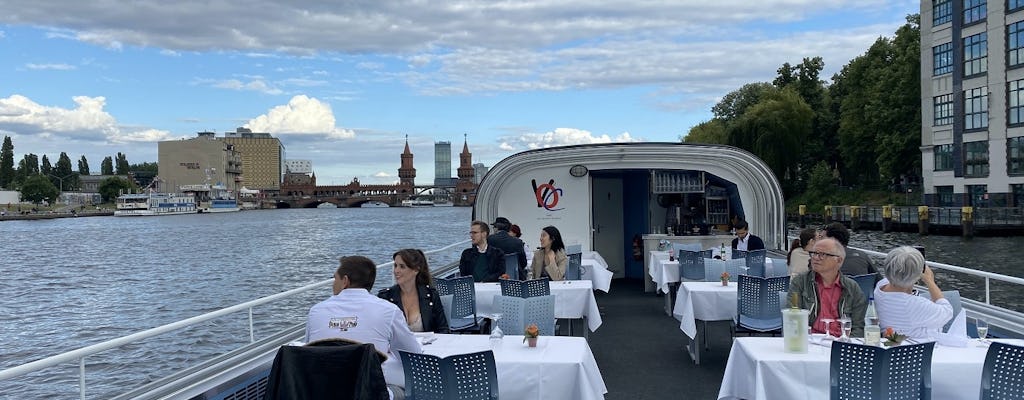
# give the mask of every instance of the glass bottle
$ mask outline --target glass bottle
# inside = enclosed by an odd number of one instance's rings
[[[489,339],[492,349],[500,348],[503,340],[504,335],[497,322],[502,318],[502,314],[493,314],[493,327],[490,334]]]

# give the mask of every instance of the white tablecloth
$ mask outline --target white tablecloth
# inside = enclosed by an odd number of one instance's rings
[[[537,348],[529,348],[522,340],[522,336],[505,335],[501,347],[492,349],[487,335],[437,335],[437,340],[423,347],[425,353],[441,357],[488,350],[494,351],[498,381],[499,397],[505,399],[603,399],[607,390],[599,369],[586,340],[579,337],[551,336],[540,336]]]
[[[583,253],[581,265],[581,279],[591,281],[594,289],[601,290],[608,294],[610,288],[610,284],[613,277],[613,272],[609,271],[607,262],[597,252],[589,251]]]
[[[668,285],[675,282],[679,282],[678,262],[674,261],[668,261],[670,254],[666,251],[658,251],[649,251],[649,273],[657,289],[663,293],[669,293]]]
[[[696,338],[696,320],[709,321],[732,320],[737,313],[737,283],[729,282],[728,286],[722,286],[720,282],[682,282],[677,292],[677,298],[673,311],[673,316],[680,320],[680,329],[691,338]]]
[[[719,399],[799,399],[816,400],[829,398],[830,363],[830,348],[812,344],[807,354],[792,354],[783,352],[782,338],[742,337],[734,340],[718,396]],[[949,399],[975,399],[979,395],[981,375],[987,347],[983,347],[975,340],[964,348],[935,345],[932,362],[932,398],[936,400]],[[1020,340],[1013,340],[1017,344],[1024,343]]]
[[[551,294],[555,296],[555,318],[577,319],[586,317],[590,330],[595,332],[602,323],[600,313],[594,295],[592,282],[587,280],[577,281],[550,281]],[[493,305],[494,297],[501,295],[500,283],[475,283],[475,289],[477,313],[481,315],[492,315],[496,310]]]

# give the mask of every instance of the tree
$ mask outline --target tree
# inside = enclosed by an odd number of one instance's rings
[[[3,142],[2,147],[0,147],[0,188],[13,188],[13,184],[15,181],[14,156],[13,152],[14,148],[10,136],[5,136]]]
[[[876,158],[880,173],[883,178],[895,179],[902,175],[917,176],[921,170],[920,141],[921,122],[920,81],[920,28],[918,15],[907,16],[907,23],[898,29],[892,44],[893,55],[888,73],[884,75],[882,87],[886,89],[885,96],[889,109],[883,122],[889,129],[878,132],[878,139],[876,143]]]
[[[19,166],[15,175],[15,186],[20,187],[25,181],[29,177],[40,173],[38,157],[34,154],[30,153],[24,155],[22,160],[19,161]]]
[[[137,164],[131,164],[129,167],[129,171],[136,172],[142,171],[151,173],[154,175],[158,175],[158,164],[155,162],[144,162]]]
[[[710,120],[702,122],[690,129],[687,135],[682,140],[684,143],[728,144],[725,123],[720,119],[714,118]]]
[[[134,186],[130,181],[117,177],[111,177],[102,181],[99,186],[98,190],[104,202],[110,202],[117,198],[119,195],[130,192]]]
[[[101,165],[101,175],[113,175],[114,173],[113,162],[111,157],[107,156],[102,160]]]
[[[84,156],[83,154],[78,162],[78,171],[80,175],[90,175],[90,171],[88,162],[85,155]]]
[[[747,109],[760,102],[762,98],[778,91],[777,88],[768,83],[761,82],[746,84],[734,91],[727,94],[711,109],[715,117],[722,120],[727,125],[744,114]]]
[[[27,177],[21,188],[21,198],[35,204],[45,200],[51,202],[55,201],[59,195],[59,190],[50,181],[46,176],[37,174]]]
[[[727,131],[729,144],[752,152],[763,160],[780,180],[787,196],[794,194],[798,188],[796,184],[798,159],[793,156],[794,151],[799,151],[801,143],[805,141],[812,128],[813,111],[793,89],[785,89],[764,99],[750,108],[734,123],[730,125]]]
[[[130,171],[130,166],[126,158],[126,156],[122,153],[118,152],[115,159],[116,175],[127,175]]]
[[[79,185],[78,174],[73,171],[71,161],[69,157],[65,152],[61,152],[57,163],[54,167],[50,177],[52,182],[56,184],[60,190],[66,191],[78,189]]]
[[[46,176],[52,173],[53,168],[51,162],[45,154],[42,157],[41,166],[39,171],[42,175]]]

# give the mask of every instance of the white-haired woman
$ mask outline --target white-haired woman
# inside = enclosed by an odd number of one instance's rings
[[[890,327],[898,333],[906,335],[913,339],[925,340],[932,339],[953,316],[953,310],[949,301],[944,298],[940,288],[935,283],[933,270],[925,264],[923,255],[916,248],[903,246],[891,250],[885,258],[883,274],[885,278],[878,282],[873,293],[875,306],[879,317],[879,325],[883,330]],[[915,295],[913,286],[919,279],[928,289],[929,297]]]

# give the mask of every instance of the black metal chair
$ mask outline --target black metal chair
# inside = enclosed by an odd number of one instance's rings
[[[935,342],[908,344],[887,348],[835,341],[832,343],[830,363],[830,396],[831,400],[852,399],[931,400],[931,360]]]
[[[997,342],[991,343],[987,352],[982,374],[980,400],[1009,399],[1024,399],[1024,351],[1024,347]]]
[[[444,400],[496,400],[498,396],[498,386],[496,368],[493,352],[489,350],[481,352],[455,355],[442,358],[433,355],[402,352],[400,354],[405,374],[405,387],[407,397],[411,399]]]
[[[499,279],[502,295],[507,296],[525,298],[540,296],[550,295],[550,279],[546,278],[534,279],[525,281],[513,280]]]
[[[476,313],[474,277],[470,276],[446,279],[436,279],[436,285],[439,291],[439,295],[444,296],[449,294],[453,296],[451,306],[449,326],[452,333],[473,332],[480,332],[482,329],[483,317],[478,317]]]
[[[779,292],[787,291],[789,284],[789,276],[768,278],[746,275],[740,275],[738,279],[738,292],[736,330],[734,333],[773,332],[781,333],[782,323],[782,318]]]
[[[704,251],[694,251],[679,249],[677,258],[679,265],[679,275],[682,280],[691,281],[701,281],[705,280]]]

